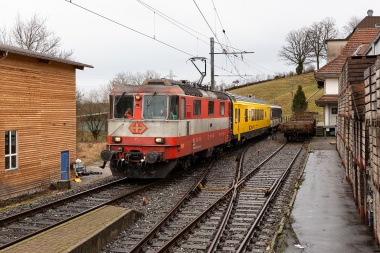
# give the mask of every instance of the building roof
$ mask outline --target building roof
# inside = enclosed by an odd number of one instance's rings
[[[83,70],[85,68],[83,67],[93,68],[93,66],[73,61],[60,58],[37,52],[8,45],[2,44],[0,42],[0,53],[4,56],[8,54],[9,53],[31,57],[39,59],[42,61],[47,62],[52,61],[66,64],[73,65],[75,68]]]
[[[368,15],[355,27],[354,31],[356,29],[364,28],[367,28],[380,27],[380,16],[373,16]]]
[[[370,44],[363,53],[363,55],[368,55],[368,54],[371,50],[373,45],[379,41],[380,39],[380,30],[377,35],[374,38]]]
[[[365,50],[378,33],[380,30],[380,26],[375,28],[359,28],[355,29],[339,56],[315,72],[315,80],[323,80],[327,77],[334,77],[338,78],[342,70],[342,68],[347,58],[348,57],[354,55],[359,55],[365,51]]]
[[[328,95],[326,94],[319,98],[320,99],[315,100],[315,104],[318,106],[323,106],[329,104],[337,104],[338,102],[339,95],[338,94],[334,95]]]

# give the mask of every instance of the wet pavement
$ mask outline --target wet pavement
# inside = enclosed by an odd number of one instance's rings
[[[341,163],[340,158],[336,150],[336,141],[335,137],[316,137],[311,143],[309,157],[305,169],[303,177],[304,180],[300,186],[294,204],[290,219],[292,223],[293,233],[287,244],[289,246],[282,251],[287,253],[302,252],[337,252],[341,253],[374,252],[380,252],[378,247],[374,246],[374,239],[372,229],[366,225],[360,218],[358,208],[354,201],[350,184],[346,181],[344,168]]]

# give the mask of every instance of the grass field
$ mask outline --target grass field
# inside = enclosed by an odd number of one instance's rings
[[[291,116],[292,96],[292,90],[294,95],[297,90],[298,85],[301,85],[307,99],[314,93],[318,90],[317,83],[314,77],[314,73],[308,73],[306,74],[298,75],[290,77],[277,79],[262,83],[254,85],[243,87],[229,91],[230,93],[247,96],[251,93],[253,97],[267,101],[270,103],[276,104],[281,106],[283,110],[283,116]],[[315,106],[315,100],[319,98],[323,95],[323,89],[320,89],[314,96],[309,99],[307,111],[318,112],[320,122],[323,118],[323,108]]]
[[[105,141],[93,142],[78,142],[77,145],[77,158],[81,159],[83,162],[88,163],[94,162],[96,161],[100,161],[100,154],[102,150],[106,149],[106,141],[104,140]]]

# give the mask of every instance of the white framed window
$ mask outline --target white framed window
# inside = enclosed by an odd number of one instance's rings
[[[5,131],[5,170],[17,169],[18,165],[18,152],[17,147],[18,141],[17,134],[17,130],[8,130],[10,131]]]

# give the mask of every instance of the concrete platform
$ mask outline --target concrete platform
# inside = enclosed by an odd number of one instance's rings
[[[137,218],[142,215],[138,212],[120,207],[110,206],[105,206],[101,208],[50,230],[8,248],[0,251],[2,253],[56,253],[60,252],[87,253],[99,252],[105,245],[113,239],[121,232],[133,224]]]
[[[294,232],[292,238],[287,241],[288,246],[283,252],[291,253],[298,252],[337,252],[341,253],[374,252],[380,252],[378,247],[374,246],[374,236],[371,228],[364,224],[359,215],[359,210],[354,201],[350,184],[346,181],[344,167],[342,166],[340,158],[336,150],[336,141],[335,137],[318,137],[313,139],[310,145],[311,150],[309,154],[309,158],[306,165],[303,177],[303,181],[298,191],[291,215],[292,227]]]

